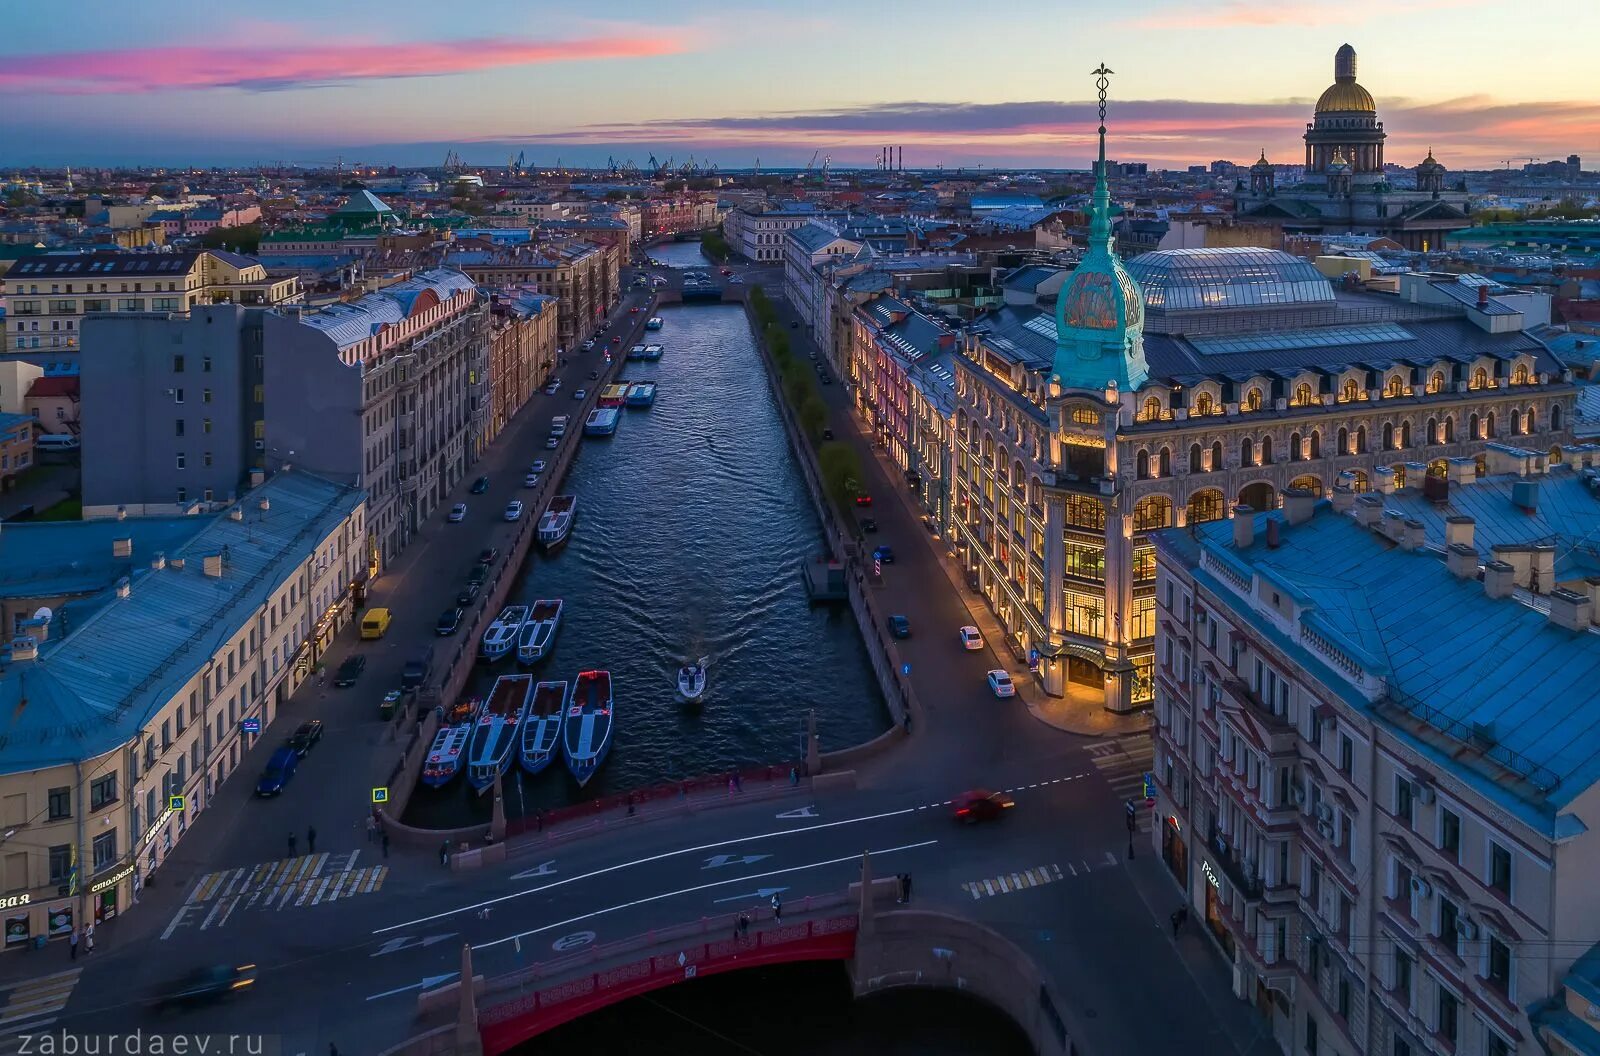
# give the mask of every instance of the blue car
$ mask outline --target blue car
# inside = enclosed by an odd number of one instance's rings
[[[299,757],[294,748],[285,745],[274,752],[263,771],[256,787],[256,795],[264,797],[272,796],[281,792],[295,773]]]
[[[894,553],[891,547],[887,545],[880,545],[873,550],[872,554],[873,558],[884,564],[893,564],[895,559]]]
[[[908,639],[911,635],[911,626],[907,617],[903,615],[890,615],[887,619],[887,625],[894,638],[901,639]]]

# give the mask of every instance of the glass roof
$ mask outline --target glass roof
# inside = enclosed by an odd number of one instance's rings
[[[1335,295],[1329,280],[1307,261],[1281,251],[1256,248],[1199,248],[1157,251],[1129,259],[1125,265],[1142,289],[1146,306],[1155,312],[1251,307],[1334,305]]]
[[[1304,330],[1249,334],[1223,337],[1193,337],[1188,340],[1199,352],[1210,355],[1277,350],[1294,350],[1395,342],[1416,340],[1415,336],[1403,327],[1392,323],[1322,327]]]

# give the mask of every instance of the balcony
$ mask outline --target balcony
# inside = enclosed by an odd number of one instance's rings
[[[1214,834],[1208,842],[1208,851],[1230,883],[1246,902],[1261,900],[1264,893],[1264,884],[1260,876],[1248,870],[1245,863],[1235,849],[1231,848],[1220,834]]]

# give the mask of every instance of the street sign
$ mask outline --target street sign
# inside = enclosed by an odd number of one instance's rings
[[[182,795],[174,795],[169,797],[169,810],[176,812],[181,812],[185,810],[186,797]]]
[[[1147,800],[1154,800],[1156,796],[1155,780],[1152,772],[1145,772],[1143,776],[1144,796]]]
[[[372,789],[371,797],[374,804],[383,804],[388,802],[388,793],[389,791],[387,787],[376,787]]]
[[[1028,655],[1028,664],[1031,670],[1036,670],[1040,667],[1041,657],[1039,649],[1030,649]]]
[[[241,728],[244,733],[251,734],[259,734],[261,728],[260,719],[255,717],[249,717],[242,720]]]
[[[910,662],[903,662],[901,668],[901,674],[905,676],[909,676],[912,670]]]

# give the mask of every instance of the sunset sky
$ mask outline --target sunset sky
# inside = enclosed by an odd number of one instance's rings
[[[1377,99],[1392,162],[1415,163],[1431,148],[1450,167],[1487,167],[1581,154],[1587,168],[1600,168],[1600,77],[1556,41],[1600,38],[1600,3],[1556,0],[1144,0],[1014,0],[999,6],[940,0],[812,0],[808,3],[608,0],[604,19],[538,0],[285,0],[244,7],[189,0],[75,6],[70,17],[48,4],[13,4],[0,43],[0,166],[40,164],[246,164],[260,162],[437,164],[451,147],[471,163],[500,164],[519,148],[535,163],[602,164],[607,158],[696,157],[735,167],[803,164],[819,149],[839,166],[872,166],[879,145],[903,145],[906,166],[1087,166],[1094,127],[1090,71],[1102,60],[1115,71],[1109,124],[1112,158],[1169,166],[1267,155],[1285,163],[1304,158],[1299,138],[1317,95],[1332,81],[1333,51],[1348,40],[1360,54],[1360,81]]]

